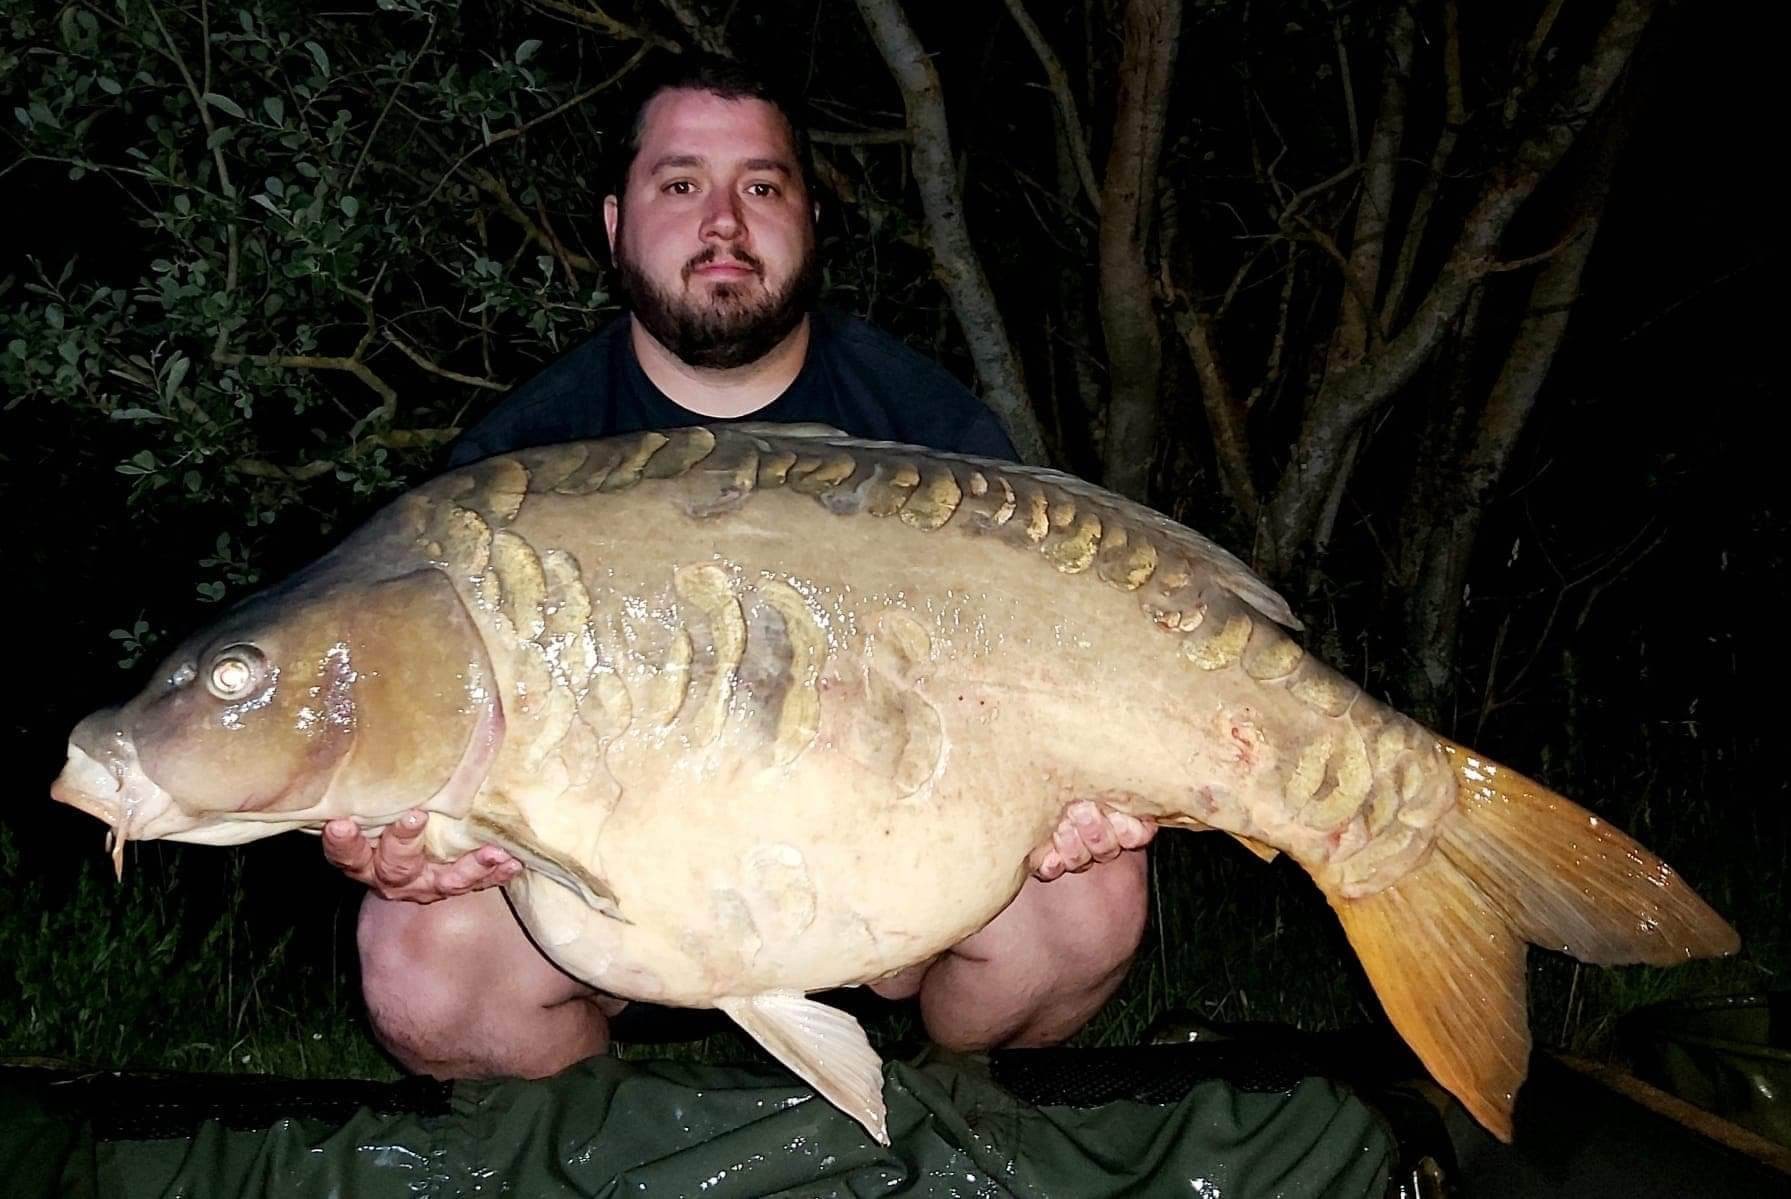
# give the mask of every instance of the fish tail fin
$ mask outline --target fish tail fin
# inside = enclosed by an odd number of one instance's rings
[[[1739,937],[1664,862],[1612,826],[1545,787],[1452,743],[1443,742],[1461,782],[1457,807],[1443,818],[1435,851],[1413,872],[1379,893],[1355,898],[1329,897],[1391,1021],[1433,1075],[1491,1132],[1509,1142],[1516,1090],[1526,1074],[1530,1045],[1526,1008],[1525,942],[1556,949],[1593,964],[1650,963],[1664,965],[1735,952]]]

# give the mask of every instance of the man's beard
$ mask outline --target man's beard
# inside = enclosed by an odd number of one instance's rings
[[[760,360],[790,335],[812,308],[820,290],[820,274],[817,250],[811,238],[784,288],[763,295],[749,290],[750,280],[708,285],[709,303],[695,302],[688,293],[679,296],[655,284],[628,252],[619,221],[616,235],[618,283],[635,319],[678,359],[697,368],[730,369]],[[763,263],[746,252],[712,247],[685,263],[681,277],[686,284],[697,267],[716,261],[732,261],[747,266],[763,278]]]

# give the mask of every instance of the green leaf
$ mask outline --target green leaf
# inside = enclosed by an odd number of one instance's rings
[[[263,99],[263,109],[275,124],[283,124],[284,107],[282,98],[275,96],[269,96]]]
[[[226,590],[222,583],[214,582],[203,582],[196,585],[196,589],[201,598],[211,602],[217,602],[223,598]]]
[[[264,186],[267,193],[275,197],[283,197],[285,191],[283,182],[277,177],[271,176],[264,179]]]
[[[203,100],[229,115],[239,119],[246,119],[246,114],[242,108],[227,97],[217,93],[206,93]]]
[[[190,214],[192,207],[190,198],[185,193],[180,193],[175,196],[173,201],[176,211],[183,216]]]
[[[172,397],[186,377],[190,370],[191,360],[183,355],[174,359],[170,365],[162,390],[164,397]]]
[[[352,219],[357,215],[359,208],[359,202],[353,195],[343,195],[339,201],[341,209],[346,216]]]
[[[307,41],[305,45],[320,71],[327,76],[330,72],[330,59],[321,45],[315,41]]]
[[[521,43],[517,48],[514,54],[514,62],[518,65],[522,65],[528,62],[538,51],[543,43],[541,39],[530,39]]]
[[[99,88],[107,94],[116,96],[122,93],[123,87],[114,79],[104,75],[97,77],[96,81]]]
[[[65,324],[64,313],[58,305],[53,304],[46,306],[44,315],[46,324],[51,328],[57,330],[63,329]]]
[[[215,150],[232,137],[235,131],[233,127],[222,127],[215,130],[208,136],[206,144],[208,150]]]

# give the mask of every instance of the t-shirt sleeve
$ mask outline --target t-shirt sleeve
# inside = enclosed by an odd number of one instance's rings
[[[1015,461],[1019,455],[996,415],[939,363],[914,350],[887,333],[855,318],[833,317],[826,349],[834,357],[833,374],[842,408],[858,416],[860,424],[880,429],[846,428],[859,436],[884,436],[941,451]]]

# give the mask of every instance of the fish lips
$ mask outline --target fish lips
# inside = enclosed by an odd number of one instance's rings
[[[52,798],[100,820],[110,828],[117,844],[130,840],[167,839],[217,845],[234,844],[266,836],[281,829],[267,827],[271,822],[290,828],[293,822],[226,821],[214,813],[192,813],[182,808],[172,795],[144,773],[131,740],[114,724],[106,728],[108,713],[100,713],[84,722],[69,743],[67,761],[50,788]]]

